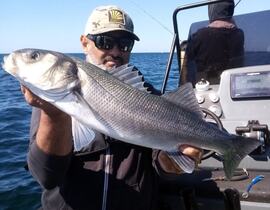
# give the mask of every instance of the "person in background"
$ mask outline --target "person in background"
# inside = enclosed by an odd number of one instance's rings
[[[244,32],[239,28],[238,28],[233,19],[234,9],[235,5],[233,0],[229,0],[208,5],[209,26],[200,29],[189,37],[187,44],[187,46],[181,78],[181,83],[192,82],[194,86],[201,78],[205,79],[214,84],[219,83],[219,77],[223,70],[230,68],[240,67],[243,65],[244,45]]]
[[[32,136],[27,159],[30,172],[42,187],[42,209],[50,210],[57,209],[124,210],[143,210],[158,209],[158,175],[171,174],[182,174],[181,168],[162,151],[158,151],[118,141],[95,131],[95,136],[89,145],[79,151],[73,152],[72,129],[71,117],[34,95],[23,86],[22,91],[28,104],[41,109],[39,125],[36,133]],[[129,15],[118,6],[102,6],[94,9],[87,22],[84,33],[80,38],[83,50],[86,56],[86,60],[107,71],[128,63],[134,42],[140,40],[134,32],[133,23]],[[181,152],[188,156],[198,163],[201,157],[202,150],[185,145],[179,148]],[[153,90],[153,87],[149,86],[149,90]]]

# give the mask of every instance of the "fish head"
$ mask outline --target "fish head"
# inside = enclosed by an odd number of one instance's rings
[[[24,85],[30,84],[40,89],[44,90],[59,89],[63,89],[67,88],[72,84],[78,79],[77,74],[78,69],[75,62],[69,57],[64,54],[52,51],[37,49],[21,49],[13,52],[4,58],[4,62],[3,66],[4,70],[11,74],[16,78]]]

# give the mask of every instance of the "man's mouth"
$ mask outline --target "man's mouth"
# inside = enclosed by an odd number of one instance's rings
[[[123,59],[120,57],[112,58],[114,57],[108,56],[109,57],[105,58],[105,64],[114,67],[112,66],[117,66],[115,67],[122,65],[123,63]]]

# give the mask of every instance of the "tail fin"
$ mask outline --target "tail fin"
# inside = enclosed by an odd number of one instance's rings
[[[233,146],[233,150],[230,150],[225,153],[223,157],[224,159],[223,163],[225,175],[229,180],[233,175],[234,171],[238,166],[243,158],[253,151],[254,150],[259,146],[262,144],[258,141],[258,140],[250,138],[245,138],[241,136],[235,136],[235,137],[232,142]]]

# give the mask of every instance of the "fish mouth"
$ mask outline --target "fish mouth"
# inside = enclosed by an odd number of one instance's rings
[[[6,69],[6,64],[7,56],[4,56],[3,58],[3,62],[1,62],[1,65],[3,69]]]
[[[5,61],[1,63],[3,69],[7,72],[13,75],[16,75],[16,69],[17,71],[16,65],[17,67],[14,57],[14,53],[9,54],[11,55],[4,56],[3,61]]]

